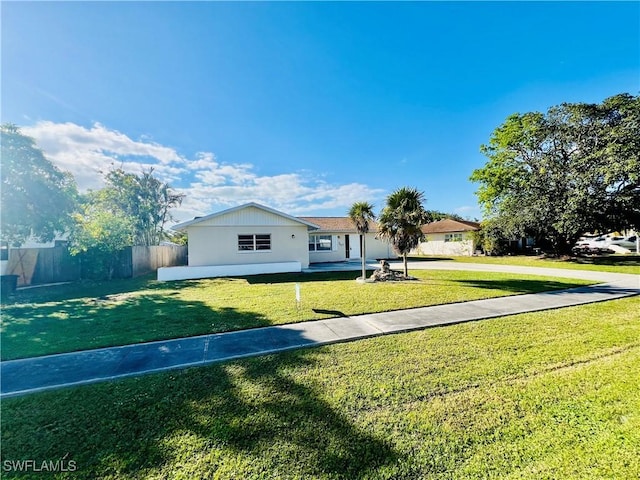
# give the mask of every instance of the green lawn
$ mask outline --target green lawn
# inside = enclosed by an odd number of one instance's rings
[[[31,395],[2,401],[1,433],[3,468],[7,460],[72,460],[77,469],[69,478],[94,478],[345,479],[628,479],[640,477],[640,390],[637,383],[640,360],[640,297],[455,325],[172,372]]]
[[[464,257],[420,256],[410,257],[410,260],[430,261],[445,260],[450,260],[463,263],[475,263],[522,266],[530,267],[557,268],[579,270],[589,270],[619,273],[640,274],[640,256],[636,255],[607,255],[609,256],[589,257],[546,258],[531,256],[509,256],[489,257],[485,256],[469,257]]]
[[[420,278],[418,282],[359,284],[354,281],[357,272],[267,275],[255,276],[238,279],[213,279],[177,282],[157,282],[148,277],[130,280],[80,283],[19,291],[10,303],[4,305],[2,315],[2,360],[85,349],[235,330],[339,316],[376,312],[573,287],[591,282],[568,279],[495,273],[413,270],[412,274]],[[295,304],[295,283],[301,283],[301,306]]]

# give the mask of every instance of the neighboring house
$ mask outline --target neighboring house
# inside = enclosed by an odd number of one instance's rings
[[[480,230],[480,224],[476,222],[466,221],[461,221],[450,219],[445,219],[427,224],[422,227],[422,231],[425,235],[425,239],[412,253],[423,255],[441,255],[464,256],[470,256],[474,254],[476,247],[474,240],[474,232]]]
[[[158,268],[158,280],[172,280],[267,273],[299,272],[311,263],[332,262],[361,259],[361,252],[359,236],[352,221],[346,217],[295,217],[256,203],[249,203],[178,224],[173,229],[186,231],[188,239],[188,267]],[[366,255],[368,259],[389,258],[395,255],[388,244],[375,238],[376,227],[372,224],[372,230],[366,237]]]

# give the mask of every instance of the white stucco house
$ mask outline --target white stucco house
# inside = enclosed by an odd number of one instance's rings
[[[256,203],[242,205],[175,225],[174,229],[188,232],[188,265],[181,267],[167,267],[158,269],[158,280],[174,280],[272,273],[299,272],[308,267],[310,263],[335,262],[361,259],[360,239],[353,223],[348,217],[296,217]],[[394,256],[392,249],[388,244],[375,238],[376,226],[372,225],[372,230],[366,237],[366,259],[390,258]]]
[[[422,227],[422,231],[425,236],[425,241],[421,243],[412,253],[423,255],[440,255],[463,256],[469,256],[473,255],[476,249],[473,232],[480,230],[480,223],[469,221],[461,221],[450,219],[444,219],[442,220],[430,223]]]

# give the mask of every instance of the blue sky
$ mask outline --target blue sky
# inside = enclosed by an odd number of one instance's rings
[[[479,218],[474,185],[468,179],[472,171],[486,163],[478,148],[511,113],[544,110],[562,102],[598,102],[616,93],[640,91],[640,3],[554,2],[531,3],[515,2],[345,2],[192,2],[2,2],[2,121],[19,124],[60,168],[73,172],[81,189],[100,188],[100,173],[112,164],[133,171],[153,166],[158,175],[188,196],[176,216],[179,221],[253,200],[295,215],[344,215],[353,201],[368,200],[380,210],[388,193],[404,185],[424,190],[428,208]]]

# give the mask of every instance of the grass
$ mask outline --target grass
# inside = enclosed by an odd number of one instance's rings
[[[344,316],[567,288],[590,283],[585,281],[533,276],[516,276],[512,274],[416,270],[410,273],[422,279],[418,282],[361,284],[354,282],[355,272],[340,272],[309,274],[266,275],[232,279],[215,279],[175,282],[157,282],[148,277],[130,280],[64,285],[19,291],[9,304],[4,305],[2,316],[2,359],[6,360],[86,349],[236,330],[339,316]],[[301,306],[295,304],[295,283],[301,283]]]
[[[561,258],[526,256],[509,256],[489,257],[485,256],[469,257],[464,256],[454,257],[428,256],[418,256],[409,258],[413,260],[429,261],[448,260],[464,263],[474,263],[508,265],[531,267],[553,268],[601,271],[617,273],[640,274],[640,255],[608,255],[606,256],[582,257],[565,257]]]
[[[68,477],[124,479],[146,478],[347,479],[583,479],[588,478],[627,479],[640,477],[640,392],[637,381],[640,352],[639,297],[556,310],[512,316],[238,361],[8,399],[2,402],[1,436],[3,460],[74,460],[77,470]]]

